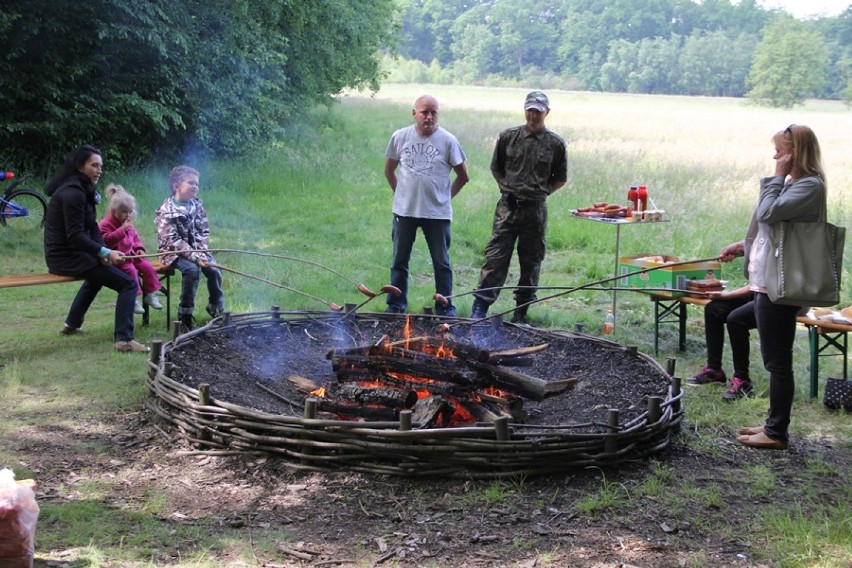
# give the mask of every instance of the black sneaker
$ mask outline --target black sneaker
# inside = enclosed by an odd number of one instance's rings
[[[194,318],[192,314],[184,314],[180,316],[181,328],[181,332],[186,333],[194,329]]]
[[[386,308],[384,313],[400,314],[405,313],[405,309],[398,305],[394,304],[388,304]]]
[[[222,307],[212,304],[208,304],[206,307],[206,311],[211,318],[215,318],[220,316],[224,313],[224,309]]]
[[[487,317],[487,312],[490,305],[481,299],[477,298],[474,302],[472,306],[471,314],[470,319],[483,319]]]
[[[702,385],[716,382],[721,383],[726,383],[727,381],[726,376],[723,370],[715,370],[705,366],[702,371],[693,376],[686,379],[686,383],[690,385]]]
[[[743,398],[753,396],[753,386],[751,381],[742,379],[738,377],[734,377],[731,382],[731,385],[727,391],[722,397],[722,401],[731,402]]]

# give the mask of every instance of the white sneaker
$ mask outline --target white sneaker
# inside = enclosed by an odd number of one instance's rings
[[[142,304],[138,298],[135,300],[134,314],[144,314],[144,308]]]
[[[145,294],[143,302],[148,305],[152,308],[160,311],[163,307],[158,298],[155,292],[150,292],[152,293]]]

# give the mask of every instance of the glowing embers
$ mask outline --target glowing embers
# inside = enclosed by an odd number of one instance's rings
[[[376,344],[343,349],[331,349],[325,354],[338,381],[318,389],[311,383],[296,386],[319,398],[318,409],[341,418],[383,420],[394,420],[402,409],[412,409],[412,421],[421,428],[463,426],[492,421],[500,417],[507,417],[516,422],[524,421],[523,398],[539,400],[572,387],[573,380],[547,381],[525,374],[519,370],[534,354],[547,348],[547,344],[508,351],[492,352],[452,340],[447,334],[412,337],[408,319],[401,331],[402,339],[391,341],[386,335]]]

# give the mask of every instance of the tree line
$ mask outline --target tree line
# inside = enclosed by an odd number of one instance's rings
[[[102,147],[112,167],[199,153],[220,156],[241,155],[277,140],[307,111],[347,88],[378,88],[381,80],[509,85],[516,84],[619,92],[751,97],[769,104],[787,107],[809,97],[852,100],[852,7],[839,16],[803,22],[744,0],[570,0],[172,0],[168,2],[112,0],[4,0],[0,28],[0,167],[50,169],[73,147],[88,142]],[[384,66],[391,57],[397,58],[389,73]]]
[[[787,108],[809,97],[852,100],[852,6],[839,16],[800,21],[782,11],[764,9],[753,0],[701,0],[513,0],[398,0],[401,10],[398,61],[389,66],[391,78],[401,81],[495,84],[510,82],[575,89],[634,93],[748,97],[765,104]]]
[[[4,0],[0,28],[0,154],[6,167],[46,168],[81,143],[94,143],[104,151],[112,167],[157,157],[198,152],[227,156],[240,154],[280,137],[281,130],[299,114],[347,87],[379,87],[379,49],[390,42],[394,31],[394,0],[174,0],[168,2],[112,0]]]

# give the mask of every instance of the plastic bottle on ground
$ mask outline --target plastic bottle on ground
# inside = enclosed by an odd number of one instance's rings
[[[604,323],[603,330],[604,334],[609,335],[613,333],[615,326],[615,320],[614,315],[611,308],[607,312]]]

